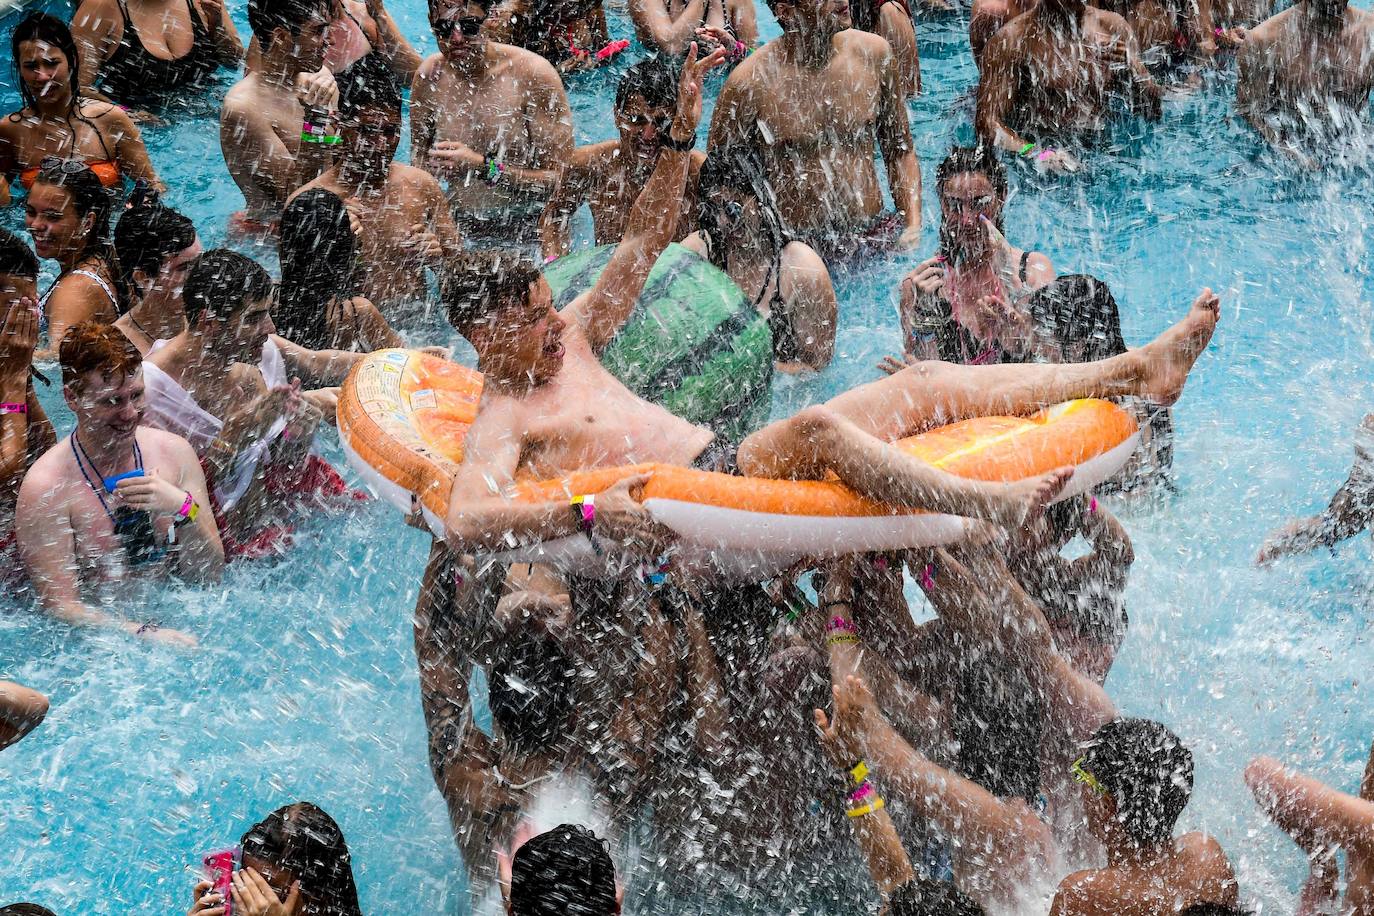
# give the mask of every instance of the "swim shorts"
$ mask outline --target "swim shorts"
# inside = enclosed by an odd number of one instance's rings
[[[832,270],[837,264],[846,266],[856,261],[884,254],[892,250],[905,227],[905,223],[901,215],[894,211],[887,211],[875,217],[866,225],[841,229],[831,228],[795,232],[794,237],[812,247]]]

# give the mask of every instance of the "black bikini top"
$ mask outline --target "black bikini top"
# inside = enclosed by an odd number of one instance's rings
[[[193,36],[192,46],[186,54],[173,60],[160,59],[147,51],[132,22],[125,0],[117,0],[123,19],[123,35],[118,46],[101,70],[101,87],[111,97],[122,100],[164,95],[174,90],[199,83],[218,68],[219,64],[211,46],[210,31],[191,0],[186,0]]]

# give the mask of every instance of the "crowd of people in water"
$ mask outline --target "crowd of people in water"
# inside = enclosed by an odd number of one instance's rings
[[[1042,910],[1057,914],[1224,914],[1244,911],[1233,861],[1213,836],[1175,831],[1193,789],[1194,755],[1166,723],[1122,715],[1103,686],[1130,627],[1123,597],[1134,553],[1108,499],[1172,489],[1173,405],[1221,317],[1209,289],[1157,340],[1130,348],[1108,285],[1015,244],[1003,220],[1011,173],[1073,171],[1097,155],[1112,117],[1162,118],[1170,95],[1198,91],[1205,68],[1238,68],[1237,110],[1294,168],[1319,167],[1364,120],[1374,77],[1374,17],[1339,0],[1303,0],[1277,14],[1262,0],[973,0],[968,40],[979,69],[974,146],[952,148],[935,171],[939,234],[897,290],[902,337],[868,383],[733,440],[632,393],[599,359],[630,317],[658,258],[674,241],[717,267],[768,322],[777,372],[820,372],[833,360],[840,316],[831,273],[922,246],[922,181],[906,104],[922,87],[914,13],[906,0],[766,0],[782,35],[762,44],[753,0],[628,0],[642,59],[623,69],[613,101],[617,139],[576,147],[568,84],[632,51],[610,34],[601,0],[428,0],[436,53],[424,59],[379,0],[248,0],[245,37],[224,0],[82,0],[69,22],[33,11],[12,32],[21,107],[0,122],[1,204],[18,184],[28,239],[0,229],[0,574],[19,598],[72,627],[122,629],[130,638],[192,648],[196,635],[113,611],[169,579],[214,583],[227,565],[290,551],[294,523],[323,506],[365,499],[314,447],[335,418],[340,386],[367,352],[412,343],[416,303],[436,300],[474,351],[486,385],[414,608],[414,639],[430,764],[475,894],[498,892],[511,914],[617,914],[630,881],[640,913],[737,881],[785,895],[859,880],[839,865],[865,862],[874,900],[893,916]],[[650,462],[763,478],[840,480],[870,499],[976,519],[965,539],[937,548],[813,559],[779,574],[732,579],[674,560],[672,536],[641,504],[642,476],[570,502],[513,503],[505,487],[518,478]],[[1113,399],[1136,415],[1142,441],[1126,468],[1094,491],[1062,500],[1072,468],[1000,485],[954,477],[891,446],[898,438],[964,418],[1023,413],[1082,396]],[[342,829],[320,807],[298,801],[248,829],[230,863],[189,890],[191,916],[361,913]],[[1374,915],[1374,749],[1358,793],[1346,793],[1260,757],[1243,774],[1258,803],[1311,859],[1302,912]],[[219,104],[223,160],[245,203],[227,228],[235,247],[204,250],[195,224],[168,202],[193,190],[167,186],[139,131],[226,68],[243,70]],[[1352,473],[1320,515],[1278,528],[1258,555],[1260,564],[1356,536],[1374,520],[1374,415],[1359,429]],[[586,203],[596,244],[615,247],[595,283],[557,310],[544,268],[573,251],[573,217]],[[594,578],[547,563],[492,563],[491,552],[566,537],[589,537],[608,569]],[[589,785],[610,826],[533,824],[532,803],[565,776]],[[0,680],[0,748],[24,738],[48,713],[43,694]],[[469,681],[482,669],[492,732],[476,727]],[[54,425],[37,393],[55,381],[73,420]],[[700,126],[708,73],[726,69],[710,125]],[[936,612],[914,624],[903,583],[910,578]],[[654,838],[647,862],[620,855],[642,829]],[[395,162],[408,97],[411,164]],[[56,280],[39,292],[40,260],[56,263]],[[276,279],[257,260],[270,249],[281,267]],[[0,914],[49,913],[19,903]]]

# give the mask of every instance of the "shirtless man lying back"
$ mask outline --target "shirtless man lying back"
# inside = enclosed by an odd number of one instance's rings
[[[1183,320],[1147,346],[1098,363],[979,367],[921,363],[767,427],[735,446],[631,393],[601,365],[598,356],[628,318],[657,257],[670,241],[687,168],[689,144],[700,112],[699,82],[703,66],[719,61],[719,52],[685,68],[670,140],[637,203],[626,234],[593,288],[557,313],[548,283],[534,266],[496,253],[468,257],[445,281],[444,296],[451,322],[474,346],[486,382],[480,412],[465,441],[465,458],[455,475],[445,534],[455,552],[477,553],[579,534],[579,519],[564,500],[516,505],[498,491],[522,472],[537,477],[648,461],[782,479],[823,479],[830,471],[861,494],[894,506],[917,507],[1017,526],[1059,494],[1072,472],[1066,469],[1011,484],[988,484],[953,476],[904,454],[887,444],[916,430],[973,416],[1029,413],[1048,404],[1081,397],[1139,395],[1165,405],[1177,399],[1192,365],[1210,338],[1219,317],[1218,299],[1206,289]],[[634,481],[614,487],[597,502],[596,531],[610,540],[655,537],[647,512],[630,494]]]

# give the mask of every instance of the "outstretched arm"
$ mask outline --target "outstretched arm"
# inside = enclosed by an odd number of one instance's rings
[[[1294,839],[1298,846],[1310,854],[1318,853],[1323,847],[1333,845],[1368,855],[1374,853],[1374,801],[1337,791],[1314,779],[1287,768],[1272,758],[1258,757],[1245,769],[1244,778],[1256,800],[1274,822]]]
[[[719,48],[697,61],[695,42],[685,63],[679,85],[677,110],[668,138],[670,142],[661,149],[655,170],[633,206],[625,235],[592,289],[565,308],[562,316],[580,326],[595,352],[600,353],[613,339],[631,313],[658,257],[671,241],[676,225],[702,105],[702,82],[707,71],[725,61],[725,52]]]
[[[866,806],[869,813],[849,817],[855,832],[855,837],[874,883],[885,898],[897,888],[914,878],[914,872],[899,835],[886,809],[877,807],[879,795],[874,791],[863,799],[848,803],[847,810],[857,813]],[[865,762],[866,710],[856,699],[861,690],[866,695],[862,680],[848,676],[834,686],[834,718],[829,720],[824,711],[817,709],[813,713],[821,744],[828,758],[844,780],[847,789],[854,790],[866,780],[855,778],[856,763]]]
[[[1294,521],[1270,534],[1260,552],[1256,562],[1262,566],[1285,556],[1304,553],[1323,546],[1330,547],[1365,530],[1374,519],[1374,414],[1365,418],[1356,434],[1356,459],[1347,479],[1333,496],[1325,510],[1319,515]]]

